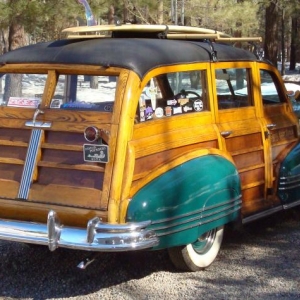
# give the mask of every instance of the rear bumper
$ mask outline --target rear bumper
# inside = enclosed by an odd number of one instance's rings
[[[57,214],[51,210],[48,215],[47,224],[0,219],[0,239],[5,240],[43,245],[47,245],[52,252],[59,247],[90,251],[109,252],[127,251],[134,250],[148,249],[158,245],[158,239],[154,231],[145,229],[152,223],[148,221],[136,223],[116,224],[110,224],[104,223],[97,217],[89,221],[86,229],[71,227],[67,227],[60,224]]]

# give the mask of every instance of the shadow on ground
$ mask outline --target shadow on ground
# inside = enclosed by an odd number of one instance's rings
[[[64,298],[82,296],[96,292],[104,288],[112,287],[130,280],[145,278],[153,273],[164,272],[172,274],[179,274],[181,278],[191,278],[203,280],[210,285],[221,286],[242,284],[239,280],[220,275],[214,279],[193,273],[179,273],[173,266],[169,260],[167,251],[123,253],[101,253],[93,263],[84,271],[77,269],[76,265],[88,256],[86,252],[76,251],[65,249],[58,249],[52,253],[45,247],[32,247],[22,244],[0,241],[0,299],[20,298],[39,299],[54,298]],[[270,241],[276,239],[279,231],[282,236],[286,236],[299,229],[300,209],[295,209],[256,222],[248,225],[236,232],[230,232],[225,236],[222,249],[210,272],[219,272],[220,267],[225,270],[232,267],[235,263],[241,263],[230,259],[230,254],[252,244],[264,245],[270,247]],[[282,251],[288,250],[292,244],[287,241],[283,244],[273,243],[271,247],[282,247]],[[269,276],[278,276],[278,269],[266,268],[266,272],[275,272]],[[292,272],[286,272],[285,276],[290,276],[290,280],[298,280]],[[254,262],[267,264],[271,258],[265,257],[263,262]]]

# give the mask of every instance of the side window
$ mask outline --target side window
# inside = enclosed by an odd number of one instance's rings
[[[277,88],[276,80],[276,76],[272,73],[266,70],[260,70],[261,87],[261,91],[263,103],[265,105],[269,105],[278,104],[284,101],[280,100],[285,98],[279,95],[281,90]]]
[[[252,106],[253,104],[251,97],[250,88],[250,69],[240,68],[232,68],[228,69],[216,69],[216,81],[217,95],[218,105],[219,109],[225,109]]]
[[[205,111],[209,110],[207,90],[207,78],[206,71],[193,71],[170,73],[157,76],[149,81],[141,94],[137,114],[136,122],[141,122],[188,113]]]

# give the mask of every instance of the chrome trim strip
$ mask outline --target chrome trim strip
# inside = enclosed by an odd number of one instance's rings
[[[61,225],[57,215],[54,211],[49,211],[47,224],[19,221],[0,219],[0,239],[11,241],[48,245],[49,249],[52,251],[59,247],[82,250],[109,252],[129,251],[152,248],[158,245],[159,241],[154,231],[145,228],[151,224],[151,221],[136,223],[116,224],[116,227],[112,224],[106,224],[102,222],[97,218],[90,220],[87,225],[86,229],[81,228],[69,227]]]
[[[154,227],[155,231],[164,230],[174,227],[187,224],[192,222],[199,221],[198,225],[206,224],[207,223],[216,220],[215,218],[210,219],[206,221],[202,222],[200,221],[202,220],[215,215],[224,213],[225,212],[228,210],[233,209],[232,213],[241,208],[241,200],[239,203],[228,205],[222,209],[212,212],[208,214],[203,215],[202,211],[195,216],[186,220],[181,221],[174,224],[167,225],[158,227]],[[154,223],[155,222],[151,223],[154,224]],[[155,223],[158,224],[158,222]]]
[[[280,177],[279,182],[279,186],[278,188],[280,191],[284,191],[296,188],[300,186],[300,176],[298,175],[294,175],[290,176]]]
[[[197,227],[211,222],[216,221],[229,215],[239,210],[240,210],[241,207],[239,207],[237,208],[232,210],[226,213],[224,213],[220,216],[218,216],[212,219],[206,220],[205,222],[201,222],[188,226],[182,227],[179,229],[173,230],[167,231],[169,232],[160,233],[156,233],[157,235],[157,237],[161,237],[167,235],[176,233],[182,231]],[[176,225],[167,227],[165,228],[173,227],[177,225],[176,223]],[[157,230],[156,227],[155,230]]]
[[[240,195],[235,198],[228,201],[229,202],[224,202],[214,205],[207,207],[202,208],[198,210],[197,210],[177,216],[171,218],[167,218],[155,221],[152,222],[152,225],[157,225],[155,224],[163,223],[191,216],[196,215],[202,214],[203,212],[219,207],[223,206],[227,206],[232,203],[237,202],[239,202],[235,204],[238,205],[242,203],[241,199],[241,195]]]
[[[291,183],[300,182],[300,178],[295,178],[297,177],[291,178],[292,177],[288,178],[284,178],[286,179],[280,178],[281,181],[279,181],[279,184],[287,184]]]
[[[32,121],[26,121],[25,124],[25,126],[29,127],[42,128],[51,128],[52,124],[51,122],[35,121],[36,122]]]
[[[292,179],[292,180],[296,179],[300,180],[300,175],[293,175],[289,176],[286,176],[280,177],[280,180],[288,180]]]
[[[280,181],[279,184],[284,185],[286,185],[294,183],[300,183],[300,178],[291,180],[284,181]]]
[[[298,187],[299,189],[300,185],[300,182],[296,184],[291,186],[285,187],[278,187],[278,190],[283,191],[290,190]],[[282,184],[281,182],[280,184]]]
[[[32,131],[29,143],[26,157],[22,176],[20,185],[19,187],[18,198],[26,200],[28,197],[30,186],[32,179],[34,171],[39,148],[39,143],[40,143],[43,131],[39,129],[34,129]]]
[[[249,223],[258,219],[268,216],[272,214],[280,211],[283,210],[283,206],[281,205],[274,208],[258,213],[254,215],[252,215],[248,217],[243,218],[242,221],[243,224]]]
[[[289,204],[284,204],[283,207],[285,209],[287,209],[300,205],[300,200],[298,200]]]

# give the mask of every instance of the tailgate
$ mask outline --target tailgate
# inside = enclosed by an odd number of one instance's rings
[[[57,86],[50,86],[46,75],[34,74],[22,74],[22,91],[15,92],[17,88],[7,88],[9,84],[7,78],[11,75],[7,74],[2,77],[2,85],[0,119],[0,198],[66,206],[99,209],[107,206],[114,151],[110,146],[110,133],[118,129],[111,124],[113,101],[108,102],[107,97],[114,97],[116,83],[111,83],[103,76],[76,76],[72,78],[64,75],[56,78]],[[85,139],[84,133],[87,127],[95,128],[100,134],[100,138],[90,142]],[[98,152],[102,144],[107,151],[104,161],[91,152]],[[90,77],[95,77],[98,81],[96,87],[91,88]],[[110,95],[103,99],[103,92],[111,92]],[[105,90],[105,84],[111,87]]]

